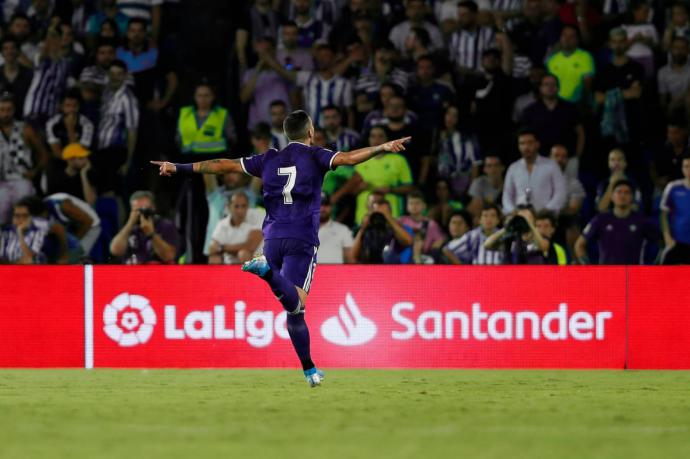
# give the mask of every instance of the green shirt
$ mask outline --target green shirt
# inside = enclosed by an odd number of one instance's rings
[[[546,64],[548,72],[556,76],[559,80],[559,97],[574,103],[578,102],[582,97],[585,77],[594,75],[595,69],[593,58],[588,52],[578,48],[571,55],[566,55],[561,51],[552,55],[547,59]]]
[[[322,187],[322,190],[330,196],[348,181],[354,174],[355,170],[353,166],[349,166],[341,165],[334,170],[330,171],[325,175]]]
[[[388,187],[395,187],[405,185],[413,184],[411,171],[407,161],[402,155],[395,153],[385,153],[360,164],[356,165],[354,169],[371,188]],[[367,201],[370,191],[363,191],[357,195],[355,219],[356,224],[360,224],[364,216],[367,212]],[[392,193],[388,193],[385,197],[387,201],[391,204],[392,214],[396,218],[402,214],[402,197]]]

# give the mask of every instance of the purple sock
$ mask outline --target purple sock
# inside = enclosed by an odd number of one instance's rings
[[[293,313],[299,306],[299,297],[295,285],[277,272],[270,270],[263,279],[267,282],[276,296],[277,296],[283,307],[288,313]]]
[[[308,328],[305,320],[304,313],[294,315],[288,314],[287,317],[287,329],[295,350],[302,364],[303,370],[309,370],[315,366],[311,359],[310,352],[310,337]]]

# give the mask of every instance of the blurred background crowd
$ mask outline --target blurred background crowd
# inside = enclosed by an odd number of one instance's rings
[[[412,135],[405,152],[382,154],[366,163],[329,172],[323,184],[319,263],[516,264],[690,264],[690,165],[688,127],[690,116],[690,20],[688,3],[659,0],[271,0],[238,1],[188,0],[1,0],[0,9],[0,261],[4,263],[240,263],[261,252],[263,211],[260,180],[241,174],[163,178],[147,163],[154,158],[186,163],[222,157],[239,158],[287,145],[281,122],[292,109],[305,109],[317,124],[315,143],[342,152]]]

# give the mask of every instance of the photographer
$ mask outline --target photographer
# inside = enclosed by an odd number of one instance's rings
[[[396,249],[384,250],[388,247],[393,246],[405,249],[413,244],[413,235],[392,217],[389,201],[383,201],[373,204],[373,211],[365,216],[355,238],[352,250],[353,258],[359,263],[380,264],[384,263],[384,251],[387,252],[385,263],[395,258],[402,261]],[[410,258],[410,253],[407,253],[407,258]]]
[[[153,194],[147,191],[137,191],[131,195],[130,200],[131,211],[128,220],[124,226],[112,240],[110,244],[110,251],[113,256],[123,258],[126,264],[171,263],[175,261],[177,252],[179,247],[180,237],[172,222],[157,215],[155,211]]]
[[[508,218],[505,227],[488,237],[484,244],[485,249],[496,250],[502,247],[504,252],[504,264],[546,264],[546,258],[544,254],[549,252],[549,241],[541,236],[535,225],[535,216],[532,208],[520,206],[514,216]]]

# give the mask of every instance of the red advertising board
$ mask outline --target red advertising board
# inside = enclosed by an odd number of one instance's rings
[[[626,271],[621,267],[510,267],[320,266],[306,307],[314,359],[324,367],[537,368],[623,368],[625,361]],[[94,271],[94,366],[101,367],[295,367],[297,362],[285,328],[285,314],[263,281],[234,267],[203,266],[193,267],[133,267],[95,266]]]
[[[637,369],[690,369],[690,288],[688,284],[690,280],[690,267],[636,267],[629,270],[628,288],[629,296],[628,302],[629,338],[628,342],[629,361],[628,368]]]
[[[27,367],[84,367],[84,294],[83,267],[77,266],[62,267],[50,266],[31,267],[27,266],[0,266],[0,367],[6,368]]]

